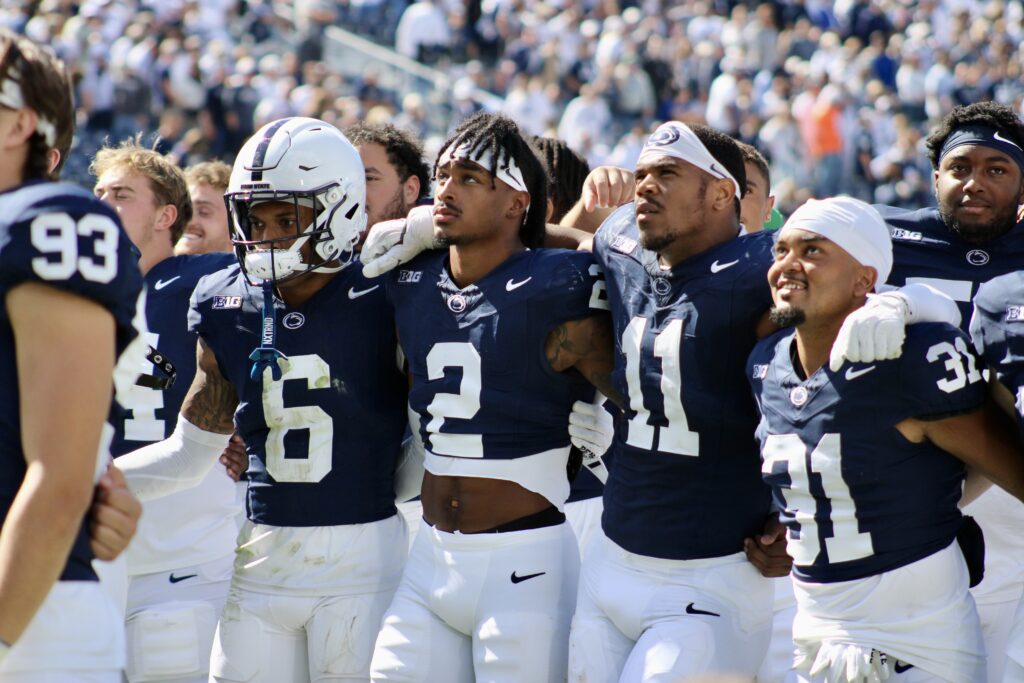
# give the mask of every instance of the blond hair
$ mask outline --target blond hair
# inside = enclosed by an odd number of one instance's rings
[[[106,145],[97,152],[90,166],[90,172],[98,178],[111,169],[124,167],[135,173],[146,177],[159,205],[170,204],[177,208],[177,217],[171,228],[171,240],[174,245],[184,232],[185,227],[192,218],[192,206],[183,171],[170,158],[140,145],[140,135],[134,138],[125,140],[115,147]]]
[[[229,184],[232,167],[221,161],[215,160],[213,161],[201,162],[190,166],[184,170],[186,183],[190,188],[202,184],[206,184],[222,192],[226,192]]]

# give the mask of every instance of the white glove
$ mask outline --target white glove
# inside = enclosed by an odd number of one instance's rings
[[[829,683],[880,683],[889,679],[893,661],[886,654],[874,649],[846,643],[825,642],[819,649],[810,670],[811,677],[824,673]]]
[[[856,362],[871,362],[898,358],[901,354],[909,312],[908,303],[899,292],[888,292],[883,294],[869,295],[865,305],[848,315],[842,325],[830,353],[830,369],[834,372],[838,371],[845,361]]]
[[[603,408],[604,398],[599,393],[594,403],[579,401],[575,402],[569,417],[569,432],[572,444],[581,450],[583,457],[583,466],[587,468],[603,482],[607,480],[607,471],[601,459],[610,447],[614,436],[614,421],[610,413]]]
[[[434,230],[431,206],[418,206],[413,208],[405,219],[390,220],[375,224],[370,230],[361,250],[361,259],[363,263],[363,275],[368,278],[374,278],[412,259],[423,251],[442,247],[441,243],[434,235]]]

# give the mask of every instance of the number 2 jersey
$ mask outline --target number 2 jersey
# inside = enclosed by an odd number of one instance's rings
[[[138,373],[131,372],[144,352],[139,335],[143,326],[140,304],[142,280],[129,240],[121,228],[115,212],[83,189],[67,184],[39,182],[25,184],[0,194],[0,527],[27,472],[20,431],[19,391],[31,391],[33,387],[19,386],[13,333],[4,303],[9,292],[24,283],[39,283],[91,300],[110,312],[116,325],[116,364],[113,382],[119,394],[133,382]],[[82,525],[60,579],[65,580],[97,580],[90,564],[92,557],[88,541],[88,525]],[[97,472],[106,464],[117,407],[112,404],[97,456]],[[75,348],[68,348],[65,352],[74,359]]]
[[[121,402],[126,414],[117,421],[111,452],[116,457],[165,438],[173,431],[181,405],[195,375],[197,334],[189,331],[187,319],[191,295],[200,277],[237,264],[234,254],[174,255],[156,264],[143,278],[147,288],[146,313],[148,332],[145,340],[175,365],[176,377],[172,385],[162,389],[134,385]],[[128,571],[133,575],[157,572],[207,562],[231,553],[237,533],[235,484],[216,466],[199,485],[167,497],[147,502],[135,536],[127,551]],[[166,375],[146,359],[138,369],[160,379]]]
[[[792,355],[796,331],[783,330],[758,343],[748,360],[750,382],[762,414],[757,434],[762,446],[764,479],[771,485],[781,520],[788,528],[788,551],[794,560],[794,576],[815,583],[851,581],[902,567],[939,551],[954,541],[962,520],[958,506],[965,469],[961,461],[929,442],[911,443],[895,426],[908,418],[937,419],[975,410],[983,404],[987,390],[976,359],[963,332],[944,324],[926,323],[908,326],[902,356],[895,360],[843,365],[837,373],[824,366],[803,381],[794,369]]]
[[[660,268],[657,254],[641,247],[633,203],[618,208],[601,226],[594,240],[595,257],[604,270],[616,337],[614,383],[620,395],[628,398],[623,429],[616,429],[616,460],[606,484],[602,525],[607,536],[619,546],[640,555],[677,560],[721,557],[742,551],[744,539],[759,531],[769,511],[770,494],[760,477],[758,448],[753,434],[758,421],[744,373],[745,361],[756,340],[756,326],[771,304],[766,272],[772,260],[773,237],[767,232],[741,236],[707,250],[667,270]]]
[[[592,303],[600,308],[601,280],[592,256],[587,253],[550,249],[518,252],[477,282],[460,289],[448,272],[448,251],[427,252],[387,277],[388,296],[394,304],[399,337],[411,373],[410,405],[419,417],[419,426],[427,453],[426,467],[432,474],[507,479],[540,494],[561,510],[570,490],[565,469],[569,451],[568,418],[573,402],[592,398],[594,388],[574,369],[558,373],[549,365],[544,347],[549,334],[561,323],[594,315]]]
[[[249,286],[237,266],[203,277],[193,295],[188,323],[215,354],[220,371],[235,389],[238,401],[234,425],[244,440],[249,454],[248,518],[256,523],[278,527],[336,526],[374,522],[394,515],[394,474],[406,425],[406,380],[399,371],[392,310],[384,296],[383,284],[364,279],[356,262],[335,275],[307,301],[294,309],[276,301],[276,348],[287,356],[281,380],[273,381],[269,367],[258,380],[252,380],[250,353],[261,344],[263,289]]]

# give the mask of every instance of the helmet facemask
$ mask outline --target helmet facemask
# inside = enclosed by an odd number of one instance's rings
[[[349,223],[360,209],[359,203],[350,200],[338,183],[308,192],[294,191],[274,191],[265,183],[254,182],[226,195],[225,199],[232,226],[235,252],[247,281],[254,286],[265,280],[278,284],[292,280],[309,271],[337,272],[352,262],[355,256],[354,248],[361,233],[353,230],[351,235],[339,236],[333,234],[331,227],[333,221]],[[250,212],[255,206],[267,202],[281,202],[290,205],[294,215],[296,234],[258,240],[253,239]],[[313,220],[304,225],[302,207],[314,210]],[[307,242],[312,246],[305,256],[302,249]],[[335,215],[342,211],[344,218]]]

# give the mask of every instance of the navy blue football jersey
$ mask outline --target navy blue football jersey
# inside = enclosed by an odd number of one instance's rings
[[[961,327],[966,331],[972,312],[972,300],[980,284],[993,278],[1019,269],[1024,261],[1024,224],[1019,224],[1004,236],[983,245],[973,245],[962,240],[943,223],[936,207],[914,211],[879,205],[875,207],[889,225],[893,245],[894,265],[887,283],[897,286],[917,282],[928,284],[945,293],[957,302],[962,316]]]
[[[273,381],[268,367],[259,381],[252,380],[250,352],[261,344],[263,289],[248,286],[238,266],[203,277],[194,291],[189,317],[190,330],[197,332],[215,354],[221,373],[233,384],[239,400],[234,423],[249,452],[248,516],[254,522],[277,526],[328,526],[373,522],[394,515],[394,474],[406,424],[406,380],[399,370],[393,312],[384,295],[384,284],[364,279],[358,264],[345,268],[301,306],[292,309],[277,301],[277,348],[287,356],[281,380]]]
[[[60,289],[97,302],[112,313],[116,325],[116,358],[121,359],[140,333],[135,325],[142,283],[135,256],[115,212],[83,189],[67,184],[35,182],[23,185],[0,195],[0,302],[5,301],[7,293],[23,283],[36,282]],[[0,527],[27,472],[21,444],[19,394],[13,332],[4,306],[0,303]],[[80,529],[60,580],[97,580],[92,570],[87,527]],[[108,425],[98,458],[105,459],[113,427]],[[114,374],[124,374],[123,363]],[[115,412],[112,404],[110,419],[112,423]],[[117,381],[118,388],[128,383]]]
[[[826,583],[859,579],[910,564],[948,546],[955,538],[962,521],[958,506],[965,469],[961,461],[927,441],[915,445],[904,438],[895,426],[907,418],[937,419],[977,409],[983,404],[987,391],[977,359],[965,335],[948,324],[928,323],[909,326],[901,358],[868,364],[845,363],[835,374],[826,365],[804,381],[794,369],[792,358],[795,330],[783,330],[761,341],[750,355],[748,370],[751,384],[762,415],[756,434],[762,445],[762,473],[772,490],[783,523],[788,527],[788,551],[794,560],[793,574],[806,581]]]
[[[970,325],[971,339],[986,364],[994,370],[997,379],[1011,391],[1015,399],[1016,417],[1023,436],[1024,434],[1024,271],[1018,271],[994,279],[980,286],[974,304],[974,312]]]
[[[448,275],[448,251],[425,253],[387,278],[388,296],[394,305],[399,336],[411,376],[410,405],[418,415],[425,448],[433,454],[466,458],[511,459],[569,446],[568,417],[573,402],[593,398],[593,387],[577,371],[555,372],[547,361],[544,344],[550,332],[563,322],[593,316],[592,301],[602,293],[597,268],[590,253],[547,249],[518,252],[476,283],[461,289]]]
[[[758,420],[744,374],[745,360],[756,341],[756,326],[772,303],[766,274],[772,259],[773,236],[764,232],[741,236],[712,248],[666,270],[659,266],[657,254],[641,247],[633,204],[618,208],[600,227],[594,242],[595,254],[604,271],[616,336],[616,363],[613,380],[619,393],[628,398],[623,428],[616,431],[616,460],[605,489],[603,527],[607,536],[623,548],[641,555],[680,560],[725,556],[742,550],[743,539],[759,531],[769,510],[769,491],[760,478],[758,450],[753,434]]]
[[[238,262],[233,254],[175,255],[158,263],[143,277],[147,288],[146,309],[147,329],[146,342],[172,362],[177,374],[174,384],[161,390],[135,385],[122,400],[126,412],[115,424],[117,430],[110,451],[116,457],[169,436],[174,429],[182,402],[195,375],[197,334],[189,331],[187,320],[191,295],[199,279],[205,275],[229,267]],[[158,377],[165,375],[147,360],[139,371]]]

